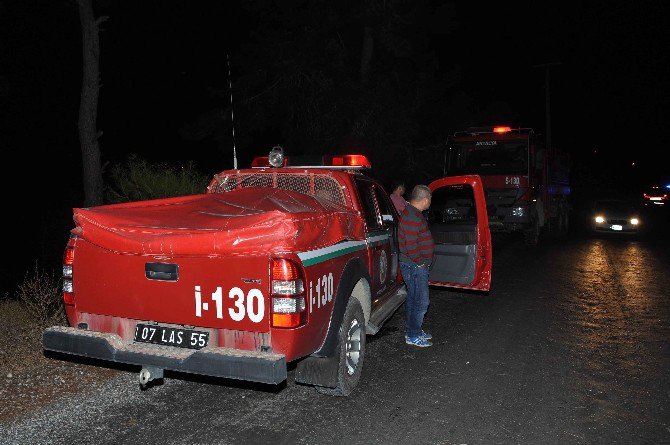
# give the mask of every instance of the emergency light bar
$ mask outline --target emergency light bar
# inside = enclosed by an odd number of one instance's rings
[[[365,155],[355,154],[346,154],[344,155],[303,156],[287,157],[283,157],[283,165],[277,166],[288,168],[320,168],[348,170],[369,169],[373,166]],[[254,158],[251,164],[251,168],[267,168],[271,167],[269,156],[259,156]]]
[[[533,128],[514,128],[510,126],[489,126],[487,127],[470,127],[464,130],[455,132],[454,135],[455,137],[462,136],[473,136],[491,134],[500,134],[500,135],[508,133],[521,134],[528,134],[533,133]]]
[[[493,128],[493,132],[496,133],[505,133],[510,132],[512,131],[511,127],[507,126],[497,126]]]
[[[371,168],[371,164],[367,157],[363,155],[350,155],[324,155],[324,165],[332,166],[334,167],[341,166],[352,167],[367,168]]]
[[[251,165],[252,168],[264,168],[271,167],[269,160],[269,156],[257,156],[252,160]],[[283,165],[285,168],[287,161],[286,156],[283,160]]]

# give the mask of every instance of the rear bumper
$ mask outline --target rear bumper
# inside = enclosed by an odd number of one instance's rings
[[[45,330],[43,334],[43,346],[45,350],[119,363],[145,366],[209,376],[235,379],[272,384],[278,384],[285,380],[287,376],[285,356],[267,352],[246,351],[228,348],[206,347],[200,350],[191,350],[150,344],[126,343],[116,334],[96,332],[69,327],[55,326]]]

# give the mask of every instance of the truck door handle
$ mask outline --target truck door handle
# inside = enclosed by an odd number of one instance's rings
[[[172,281],[178,281],[178,264],[166,263],[151,262],[150,264],[149,262],[145,264],[145,270],[146,278],[151,280]]]

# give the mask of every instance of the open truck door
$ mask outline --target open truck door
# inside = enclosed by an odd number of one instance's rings
[[[432,194],[432,202],[430,208],[426,211],[428,223],[435,242],[434,259],[430,269],[429,284],[439,286],[485,291],[489,291],[491,279],[492,257],[491,238],[482,179],[477,175],[466,175],[441,178],[429,184]]]

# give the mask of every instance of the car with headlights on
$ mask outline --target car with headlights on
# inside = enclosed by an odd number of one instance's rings
[[[633,202],[623,199],[602,199],[594,202],[592,209],[591,222],[591,228],[594,233],[614,233],[635,234],[639,233],[642,223],[639,209]]]
[[[665,185],[661,185],[655,184],[647,187],[643,193],[643,202],[645,206],[656,206],[660,207],[666,205],[670,198],[670,184]]]

